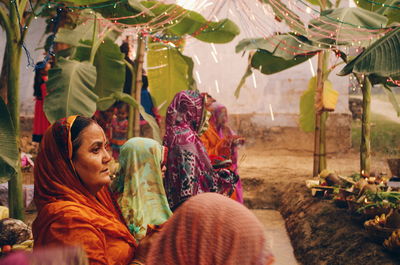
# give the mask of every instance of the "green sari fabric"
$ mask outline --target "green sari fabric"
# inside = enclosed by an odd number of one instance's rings
[[[161,165],[163,160],[164,152],[163,147],[156,141],[149,138],[142,138],[136,137],[129,140],[121,147],[119,159],[120,164],[117,176],[111,187],[113,192],[117,193],[117,200],[124,218],[131,232],[136,240],[140,241],[146,234],[148,225],[159,225],[164,223],[172,214],[168,204],[162,178]]]

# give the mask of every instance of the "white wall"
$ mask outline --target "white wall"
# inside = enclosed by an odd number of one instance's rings
[[[33,68],[27,68],[27,57],[23,49],[21,56],[20,79],[20,89],[21,111],[21,115],[33,115],[34,104],[33,89],[33,85],[34,75]],[[39,18],[35,20],[32,20],[28,33],[26,37],[25,44],[27,48],[35,62],[35,63],[44,59],[44,49],[37,49],[44,46],[45,37],[43,36],[46,25],[45,20]],[[6,35],[0,26],[0,67],[2,66],[5,49],[6,41]]]

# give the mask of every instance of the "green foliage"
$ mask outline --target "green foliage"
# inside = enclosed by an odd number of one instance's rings
[[[109,39],[105,39],[104,43],[101,44],[96,53],[94,61],[94,64],[96,68],[97,76],[94,91],[99,98],[105,97],[115,92],[122,92],[125,80],[125,70],[124,55],[120,51],[119,46]]]
[[[253,55],[251,63],[253,68],[259,69],[261,73],[268,75],[276,73],[285,70],[302,63],[307,60],[313,57],[315,54],[309,55],[300,55],[296,56],[291,60],[286,60],[280,57],[276,56],[269,52],[265,50],[259,50]]]
[[[72,29],[64,28],[60,28],[57,33],[55,39],[56,43],[57,42],[68,44],[72,46],[79,46],[83,43],[79,42],[82,40],[86,41],[87,40],[92,40],[93,35],[93,31],[94,25],[93,20],[88,20],[87,22],[79,24],[76,28]],[[97,34],[99,33],[97,29]]]
[[[235,97],[238,98],[239,98],[241,88],[243,87],[245,83],[247,78],[253,73],[252,70],[252,66],[250,61],[246,69],[246,71],[240,81],[239,84],[236,89],[234,93]],[[251,56],[252,57],[251,55],[249,59],[251,60]]]
[[[16,139],[17,138],[11,117],[6,105],[1,96],[0,99],[0,147],[0,183],[8,181],[17,171],[19,156]]]
[[[309,80],[308,89],[304,91],[300,99],[300,114],[299,121],[300,127],[303,131],[307,132],[311,132],[315,131],[315,93],[317,86],[317,80],[316,75]],[[323,93],[324,97],[333,97],[337,96],[336,91],[332,89],[332,83],[328,80],[324,82]],[[321,118],[326,120],[328,112],[323,112],[322,116]]]
[[[270,5],[277,19],[283,21],[289,26],[291,30],[302,35],[307,35],[304,24],[301,20],[299,16],[295,13],[283,3],[279,0],[274,0],[274,4],[270,4],[270,0],[261,0],[265,3]]]
[[[383,15],[388,18],[388,22],[387,24],[389,25],[395,22],[400,22],[400,0],[388,0],[384,2],[384,6],[383,6],[376,10],[376,13]],[[392,7],[398,7],[397,9]]]
[[[339,74],[340,75],[346,75],[352,72],[366,75],[375,74],[383,77],[396,76],[400,75],[400,27],[398,27],[377,41],[369,47],[363,52],[345,66]]]
[[[165,114],[167,106],[172,100],[176,93],[183,90],[190,89],[190,79],[187,77],[192,76],[193,67],[191,66],[194,62],[188,63],[188,57],[184,57],[178,49],[168,45],[158,44],[151,44],[148,51],[147,56],[148,75],[149,83],[156,106],[163,105],[159,112],[163,115]]]
[[[396,112],[398,117],[400,117],[400,107],[396,97],[392,90],[389,86],[385,85],[384,86],[384,90],[386,94],[388,97],[389,102],[391,103],[394,108]]]
[[[160,129],[154,117],[145,112],[144,107],[138,104],[138,103],[132,96],[125,93],[119,92],[115,92],[110,95],[106,97],[102,98],[99,99],[98,104],[101,110],[104,110],[108,108],[106,106],[112,105],[115,101],[122,101],[129,104],[133,107],[139,109],[139,112],[142,116],[149,124],[152,129],[153,134],[153,138],[160,143],[162,142],[161,138]]]
[[[96,110],[96,104],[98,97],[93,91],[96,81],[96,69],[93,65],[86,61],[82,62],[61,58],[60,58],[56,66],[49,71],[49,79],[47,83],[48,93],[44,105],[44,111],[50,123],[52,123],[61,118],[73,115],[81,115],[91,117]]]
[[[370,45],[371,41],[369,38],[372,34],[379,34],[379,32],[372,32],[363,30],[359,30],[349,25],[358,25],[364,28],[371,28],[376,29],[385,27],[387,23],[387,19],[385,16],[359,8],[339,8],[335,9],[327,10],[321,13],[321,17],[311,20],[309,24],[309,32],[308,32],[310,40],[330,44],[354,46],[353,39],[366,39],[360,42],[356,42],[358,46],[366,46]],[[340,27],[336,34],[332,33],[328,34],[330,32],[336,32],[339,24]]]
[[[296,54],[313,54],[317,51],[321,50],[321,48],[317,47],[310,41],[305,37],[296,35],[291,33],[276,35],[266,38],[248,39],[244,39],[237,44],[236,48],[236,52],[252,50],[257,49],[261,50],[265,50],[273,54],[274,56],[282,58],[286,60],[290,60],[296,57],[295,53]]]

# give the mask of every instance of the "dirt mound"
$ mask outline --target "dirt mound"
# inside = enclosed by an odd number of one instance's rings
[[[291,183],[285,183],[260,179],[245,178],[242,183],[245,188],[246,203],[249,208],[269,208],[274,207],[280,211],[286,223],[287,230],[292,242],[296,257],[301,263],[309,265],[319,264],[359,264],[374,264],[400,264],[400,258],[393,255],[385,251],[383,247],[369,240],[365,231],[361,224],[353,220],[347,209],[342,209],[338,208],[329,200],[325,200],[311,197],[310,192],[302,181],[295,181]]]

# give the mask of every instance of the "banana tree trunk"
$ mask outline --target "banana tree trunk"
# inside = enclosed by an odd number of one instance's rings
[[[7,84],[8,90],[7,96],[8,100],[8,107],[15,130],[15,132],[18,148],[19,149],[20,124],[19,117],[19,78],[20,68],[21,46],[21,38],[16,11],[11,1],[10,6],[10,23],[11,29],[7,33],[7,46],[8,60],[7,64],[9,67]],[[20,163],[20,159],[17,160],[17,173],[10,179],[8,189],[8,199],[9,203],[10,217],[17,219],[24,220],[24,214],[23,197],[22,188],[22,175]]]
[[[371,147],[370,140],[371,142],[370,133],[370,120],[371,88],[372,86],[368,76],[365,76],[363,80],[362,92],[363,96],[363,100],[362,126],[361,142],[360,149],[360,168],[361,174],[368,176],[370,172],[371,152]]]

